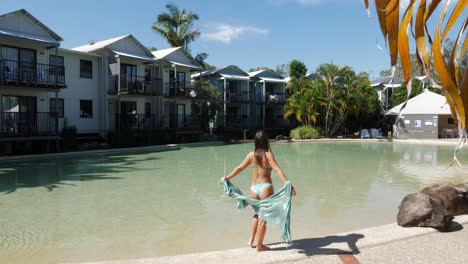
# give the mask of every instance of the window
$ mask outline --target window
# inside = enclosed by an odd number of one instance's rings
[[[92,79],[92,61],[86,60],[80,60],[80,78],[85,78]]]
[[[58,104],[56,107],[56,99],[54,98],[50,98],[49,105],[49,111],[50,113],[54,113],[58,112],[58,116],[59,118],[63,118],[64,116],[64,99],[58,99]]]
[[[145,118],[151,118],[151,103],[145,103]]]
[[[417,128],[421,127],[421,120],[415,120],[415,126],[413,126]]]
[[[145,82],[147,83],[151,82],[151,69],[147,69],[146,67],[145,72]]]
[[[454,124],[454,119],[452,118],[448,118],[448,124]]]
[[[56,82],[62,84],[64,83],[64,77],[65,73],[64,68],[64,58],[65,57],[61,56],[50,55],[49,58],[49,81],[52,83]]]
[[[91,118],[93,117],[92,104],[92,100],[80,100],[80,117],[83,118]]]
[[[61,56],[50,55],[49,58],[49,65],[54,66],[64,66],[64,58],[65,57]]]

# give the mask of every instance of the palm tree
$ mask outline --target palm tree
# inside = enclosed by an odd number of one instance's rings
[[[178,47],[182,46],[184,49],[188,50],[189,44],[199,38],[201,33],[198,29],[193,29],[193,25],[194,21],[199,19],[198,15],[191,12],[189,12],[184,9],[181,12],[178,6],[172,3],[168,3],[166,6],[168,12],[164,12],[158,15],[156,22],[153,24],[152,29],[166,39],[171,46],[172,47]]]
[[[292,77],[286,88],[291,95],[286,102],[286,106],[285,119],[292,115],[294,115],[297,121],[298,121],[304,125],[315,125],[319,114],[319,108],[322,103],[322,99],[320,98],[320,94],[314,88],[310,79],[304,76],[298,78]]]

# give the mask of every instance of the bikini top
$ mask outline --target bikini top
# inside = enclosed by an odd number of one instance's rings
[[[263,167],[259,165],[257,165],[253,167],[258,168],[259,168],[271,171],[272,169],[272,167]]]

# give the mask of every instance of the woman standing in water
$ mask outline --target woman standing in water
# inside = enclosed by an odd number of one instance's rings
[[[264,200],[274,194],[274,190],[271,177],[271,171],[274,170],[278,175],[281,181],[285,183],[289,181],[277,163],[271,150],[267,134],[261,130],[256,133],[254,141],[255,143],[255,150],[247,154],[245,160],[228,175],[224,178],[228,181],[233,178],[249,166],[253,166],[252,176],[250,199]],[[256,249],[258,252],[270,249],[270,248],[264,245],[263,242],[266,231],[266,221],[258,218],[258,210],[252,218],[250,237],[248,244],[253,247],[256,234],[258,233],[257,238],[257,247]],[[292,196],[297,194],[292,186]]]

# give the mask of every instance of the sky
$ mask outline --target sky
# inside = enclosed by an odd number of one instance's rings
[[[303,61],[311,73],[322,63],[347,64],[357,72],[368,72],[372,78],[378,77],[381,70],[389,69],[390,61],[375,14],[368,17],[362,0],[236,0],[232,1],[220,0],[172,0],[178,6],[199,15],[200,19],[194,24],[201,32],[201,37],[189,46],[193,55],[204,52],[209,55],[206,61],[210,64],[219,67],[235,64],[246,71],[252,68],[265,67],[275,69],[277,65],[287,63],[294,59]],[[0,14],[24,8],[63,38],[62,48],[72,48],[86,44],[91,41],[95,42],[127,34],[131,34],[146,46],[152,46],[158,49],[170,48],[169,44],[150,28],[160,13],[166,11],[165,5],[170,1],[151,0],[115,1],[105,0],[82,0],[78,1],[62,0],[1,0]]]

